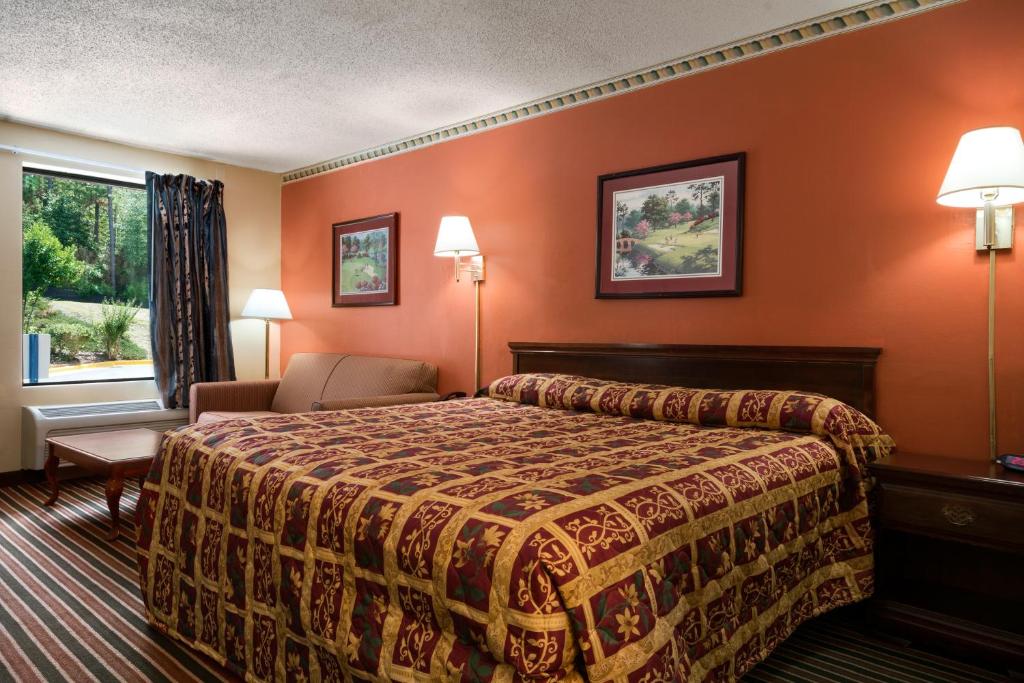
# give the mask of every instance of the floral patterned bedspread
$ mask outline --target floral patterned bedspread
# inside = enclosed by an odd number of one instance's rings
[[[832,399],[794,392],[693,390],[618,384],[557,375],[517,375],[493,382],[489,398],[201,424],[168,434],[144,487],[137,512],[139,569],[147,617],[152,624],[256,681],[425,680],[610,681],[733,680],[762,659],[799,624],[811,616],[860,599],[873,591],[872,538],[865,499],[864,464],[890,450],[892,442],[869,418]]]

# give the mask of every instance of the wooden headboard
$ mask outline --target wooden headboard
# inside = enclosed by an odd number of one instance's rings
[[[517,373],[542,372],[564,373],[617,381],[661,384],[694,388],[749,389],[790,389],[819,393],[838,399],[873,417],[875,408],[875,368],[881,349],[862,347],[838,347],[686,345],[510,342],[509,347],[513,355],[513,371]]]

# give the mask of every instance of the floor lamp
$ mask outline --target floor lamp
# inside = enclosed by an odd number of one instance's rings
[[[443,216],[440,224],[434,250],[434,256],[453,257],[455,265],[455,278],[458,283],[464,274],[469,276],[474,285],[474,392],[480,388],[480,285],[484,280],[484,263],[469,219],[464,216]]]
[[[989,418],[989,455],[994,460],[997,456],[996,380],[995,373],[995,325],[996,251],[1012,248],[1013,226],[1013,204],[1024,202],[1024,142],[1018,129],[1009,127],[994,127],[970,131],[962,136],[956,149],[937,197],[937,202],[945,206],[977,209],[976,228],[976,248],[980,251],[987,251],[989,256],[988,281],[988,396]]]
[[[291,320],[292,316],[283,292],[279,290],[263,289],[254,289],[251,294],[242,312],[242,317],[263,319],[265,323],[265,380],[270,378],[270,363],[269,359],[270,341],[270,320]]]

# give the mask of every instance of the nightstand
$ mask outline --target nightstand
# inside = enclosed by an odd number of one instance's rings
[[[898,453],[869,466],[877,481],[873,491],[874,515],[878,532],[876,547],[876,595],[868,604],[868,615],[881,629],[985,663],[1003,665],[1015,671],[1024,671],[1024,476],[983,461],[971,461],[905,453]]]

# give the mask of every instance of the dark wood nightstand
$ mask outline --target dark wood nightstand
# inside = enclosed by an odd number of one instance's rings
[[[1005,666],[1014,671],[1024,671],[1024,476],[987,462],[898,453],[870,466],[878,484],[873,492],[878,533],[876,549],[876,594],[867,607],[871,619],[882,629],[980,662]]]

